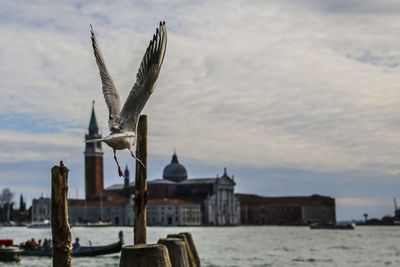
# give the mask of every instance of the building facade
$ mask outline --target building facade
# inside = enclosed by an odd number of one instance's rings
[[[296,197],[265,197],[248,194],[237,194],[241,202],[241,218],[242,224],[255,225],[265,225],[269,224],[276,225],[306,225],[317,222],[320,223],[336,223],[335,203],[335,199],[329,197],[317,195]]]
[[[160,205],[170,203],[167,201],[174,201],[178,200],[184,203],[190,202],[200,207],[200,216],[201,225],[236,225],[240,224],[240,204],[239,199],[235,196],[234,189],[236,184],[233,179],[228,174],[225,167],[224,173],[221,177],[209,178],[188,178],[187,172],[185,167],[179,163],[176,153],[174,153],[172,157],[171,163],[166,166],[163,171],[163,178],[148,180],[148,191],[149,207],[154,200]],[[124,191],[127,197],[135,192],[135,183],[116,184],[106,188],[105,192],[117,192],[122,194]],[[165,225],[165,222],[154,220],[161,225]],[[182,223],[183,219],[178,219]],[[174,224],[178,222],[173,220]]]
[[[46,220],[51,220],[51,200],[52,199],[48,198],[41,197],[37,199],[33,199],[32,204],[32,222],[42,222]]]
[[[110,222],[114,225],[133,225],[134,214],[133,213],[133,204],[127,199],[118,195],[112,194],[105,194],[100,196],[100,200],[91,201],[71,199],[68,201],[69,207],[69,219],[72,224],[92,222]]]
[[[163,226],[197,226],[201,225],[201,213],[200,204],[194,202],[186,201],[179,199],[150,199],[147,204],[147,225],[152,226],[152,225]]]

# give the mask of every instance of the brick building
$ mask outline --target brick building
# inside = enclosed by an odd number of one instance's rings
[[[303,225],[315,222],[323,223],[336,222],[335,205],[335,199],[329,197],[317,195],[294,197],[265,197],[249,194],[237,194],[240,200],[241,206],[241,220],[242,224],[259,225],[269,224],[278,225]]]

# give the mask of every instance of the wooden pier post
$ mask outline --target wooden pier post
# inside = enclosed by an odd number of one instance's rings
[[[136,156],[145,166],[144,168],[137,160],[136,163],[135,188],[134,209],[135,213],[134,222],[134,246],[131,245],[123,247],[120,260],[120,267],[171,267],[171,263],[170,261],[167,247],[161,244],[146,244],[146,230],[147,226],[146,217],[147,191],[147,115],[140,115],[137,130]]]
[[[201,266],[200,262],[200,258],[198,254],[197,250],[192,237],[191,233],[187,232],[182,232],[184,233],[180,233],[180,235],[184,235],[186,237],[187,241],[192,253],[194,259],[196,263],[197,267],[199,267]]]
[[[177,238],[182,240],[185,244],[187,254],[189,265],[191,267],[199,267],[197,264],[197,260],[196,260],[194,255],[190,244],[188,240],[186,235],[181,233],[182,234],[169,234],[168,233],[167,238]]]
[[[120,267],[171,267],[170,261],[167,248],[163,245],[159,244],[141,244],[135,245],[125,246],[122,251],[120,261]]]
[[[185,244],[183,240],[179,238],[161,238],[163,239],[159,239],[158,244],[162,244],[166,246],[167,247],[170,260],[172,267],[189,267],[189,262],[187,254],[187,252]]]
[[[147,195],[147,115],[140,115],[138,124],[137,131],[136,157],[146,166],[145,169],[137,160],[136,163],[135,188],[134,211],[135,209],[134,228],[134,244],[146,244],[147,234],[146,236],[147,226],[146,215]]]
[[[68,204],[67,200],[68,186],[68,174],[69,170],[64,165],[61,160],[60,166],[54,166],[51,171],[52,175],[51,210],[51,218],[52,232],[53,246],[52,250],[53,262],[53,267],[71,267],[71,251],[72,247],[71,242],[71,234],[68,219]]]

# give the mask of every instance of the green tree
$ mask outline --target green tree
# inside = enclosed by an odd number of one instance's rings
[[[25,211],[26,209],[26,203],[24,201],[22,193],[20,196],[20,204],[19,211]]]

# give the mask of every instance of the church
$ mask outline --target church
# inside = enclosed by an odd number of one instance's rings
[[[336,222],[335,199],[327,196],[316,195],[306,196],[267,197],[250,194],[235,194],[235,188],[236,184],[233,176],[229,176],[226,167],[222,176],[199,178],[189,178],[185,166],[179,163],[178,156],[174,152],[170,163],[166,165],[160,178],[148,180],[147,225],[157,225],[161,226],[174,225],[238,225],[242,224],[251,225],[307,225],[315,222],[324,223]],[[102,142],[85,143],[85,199],[69,199],[69,216],[71,223],[81,223],[102,221],[110,222],[114,225],[134,225],[134,203],[135,183],[130,181],[130,172],[126,167],[123,184],[114,184],[104,189]],[[93,106],[86,140],[101,139],[95,115]],[[42,210],[41,206],[37,207],[33,211]]]
[[[236,184],[233,177],[229,176],[226,169],[221,177],[201,178],[189,178],[186,169],[178,160],[178,156],[174,152],[170,163],[164,167],[162,178],[148,180],[147,225],[240,225],[240,202],[234,191]],[[85,199],[69,199],[69,218],[72,223],[79,223],[101,221],[109,221],[116,225],[132,225],[134,216],[133,198],[135,190],[135,183],[130,181],[130,172],[126,167],[125,172],[124,184],[117,184],[104,188],[103,165],[103,151],[101,142],[85,143]],[[85,135],[86,140],[101,139],[93,106],[87,134]]]

